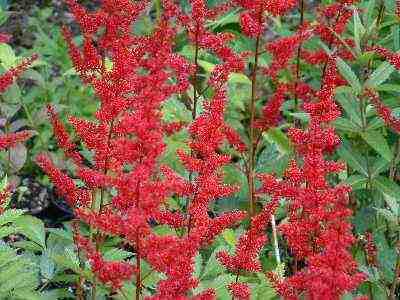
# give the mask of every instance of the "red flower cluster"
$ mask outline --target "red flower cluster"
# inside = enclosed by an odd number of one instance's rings
[[[300,28],[296,33],[288,37],[277,39],[266,44],[265,48],[273,57],[272,63],[269,67],[264,70],[265,74],[275,78],[280,70],[287,68],[290,61],[296,54],[299,47],[303,43],[311,37],[312,32],[306,25],[304,28]]]
[[[25,72],[38,57],[37,55],[33,55],[33,56],[25,60],[17,66],[8,70],[4,74],[0,75],[0,93],[4,92],[15,80]],[[33,136],[35,132],[30,130],[25,130],[14,133],[6,133],[0,135],[0,151],[13,147],[20,143],[24,142]],[[11,191],[11,186],[6,186],[3,191],[0,192],[0,214],[2,213],[4,208],[2,206],[7,199],[10,195]],[[0,32],[0,43],[6,43],[10,40],[10,36]]]
[[[239,300],[249,300],[251,295],[249,287],[246,284],[242,283],[231,283],[229,286],[229,291],[230,289],[232,296],[233,294],[234,299]]]
[[[388,107],[380,100],[379,96],[375,91],[371,90],[366,90],[366,94],[370,99],[377,112],[378,115],[384,120],[387,125],[395,131],[395,132],[400,133],[400,119],[396,118],[393,114],[392,110]]]
[[[33,55],[32,57],[26,59],[16,67],[10,69],[0,76],[0,93],[4,92],[14,81],[17,78],[31,66],[32,64],[38,57],[37,55]]]
[[[105,261],[102,256],[100,252],[96,250],[89,240],[83,237],[78,234],[77,233],[74,237],[75,244],[81,249],[85,251],[88,259],[91,265],[93,273],[97,276],[100,281],[104,284],[110,285],[114,290],[119,290],[122,286],[124,281],[129,280],[133,276],[134,270],[133,266],[129,264],[115,261]]]
[[[240,18],[241,26],[243,33],[250,37],[255,38],[263,33],[265,29],[265,13],[271,14],[275,16],[279,16],[283,15],[288,11],[296,6],[297,2],[296,0],[278,1],[280,0],[235,0],[234,2],[241,8],[245,9]]]
[[[86,252],[94,274],[102,283],[119,290],[125,281],[134,278],[138,297],[143,287],[141,265],[143,259],[153,270],[166,275],[158,282],[155,294],[146,298],[150,300],[189,299],[215,299],[216,295],[212,288],[194,296],[193,291],[198,285],[198,279],[193,276],[196,255],[223,231],[241,221],[246,214],[237,210],[212,217],[207,210],[214,201],[234,194],[240,187],[225,184],[223,168],[231,163],[231,156],[224,153],[224,147],[231,146],[239,153],[245,152],[246,146],[235,131],[224,120],[227,97],[227,82],[231,72],[241,72],[245,69],[244,56],[234,52],[228,44],[234,36],[229,34],[212,32],[207,24],[235,5],[241,9],[240,21],[242,30],[248,37],[256,39],[260,49],[268,15],[281,16],[296,6],[297,1],[257,0],[234,0],[210,9],[205,0],[189,0],[191,11],[186,14],[174,0],[163,0],[163,13],[151,34],[138,36],[131,32],[132,27],[152,1],[104,0],[98,10],[90,12],[73,0],[67,0],[68,4],[82,32],[83,42],[81,46],[76,45],[70,30],[63,30],[75,68],[84,83],[92,87],[101,105],[91,121],[75,117],[68,118],[80,142],[73,140],[53,108],[49,107],[49,114],[59,146],[75,165],[72,177],[59,170],[45,154],[38,156],[37,161],[53,182],[59,193],[73,208],[77,218],[96,232],[93,241],[77,234],[75,240],[78,247]],[[297,70],[295,83],[272,82],[278,87],[258,118],[257,113],[252,114],[251,131],[264,131],[279,124],[281,108],[287,96],[293,96],[303,101],[303,109],[311,116],[307,129],[291,128],[289,135],[300,161],[290,163],[283,180],[279,180],[271,175],[259,175],[262,186],[260,193],[270,195],[272,199],[259,213],[251,218],[249,228],[239,238],[235,252],[220,251],[217,257],[224,266],[238,277],[228,288],[235,299],[250,299],[250,287],[238,279],[243,272],[262,272],[262,267],[258,257],[267,240],[266,229],[281,199],[286,199],[288,204],[288,223],[280,227],[296,260],[303,262],[305,267],[286,279],[271,276],[280,294],[287,299],[298,299],[300,294],[313,299],[338,299],[343,294],[354,289],[364,279],[349,252],[354,239],[348,219],[352,212],[347,208],[349,188],[342,186],[331,186],[326,177],[342,170],[343,164],[325,159],[341,142],[331,125],[342,113],[334,100],[334,89],[344,81],[338,74],[332,57],[323,52],[301,49],[308,39],[318,37],[337,51],[332,55],[352,59],[345,46],[352,46],[352,42],[336,38],[344,31],[352,13],[348,6],[354,1],[341,1],[320,9],[319,26],[303,25],[292,35],[267,44],[264,49],[272,55],[273,62],[263,71],[274,79],[282,69],[291,69],[296,52],[304,60],[325,65],[321,88],[317,92],[301,80]],[[187,93],[191,80],[195,81],[192,108],[193,122],[187,126],[181,122],[165,124],[162,119],[161,106],[174,94]],[[182,177],[166,166],[159,165],[165,151],[164,137],[182,129],[188,129],[190,153],[179,149],[178,157],[189,174],[189,179]],[[105,261],[102,255],[102,238],[108,235],[118,236],[135,251],[136,263]],[[213,53],[219,60],[203,91],[198,91],[199,55]],[[178,28],[183,28],[195,50],[195,63],[190,63],[173,51]],[[188,202],[184,212],[169,209],[169,197],[182,197]],[[158,235],[153,227],[163,225],[175,230],[177,234]],[[256,102],[257,65],[252,80],[252,101]],[[93,159],[88,163],[80,153],[83,148],[91,152]],[[394,125],[384,107],[376,109]],[[201,97],[203,111],[197,116],[196,104]],[[251,144],[254,158],[258,147]]]
[[[322,85],[315,102],[306,103],[304,108],[309,114],[311,119],[308,129],[292,129],[289,134],[297,152],[303,159],[302,165],[292,162],[286,172],[286,178],[280,181],[269,175],[260,176],[263,182],[263,192],[270,194],[275,197],[288,199],[289,221],[279,227],[287,239],[290,248],[297,260],[305,262],[305,267],[290,277],[282,281],[273,278],[280,294],[287,299],[298,299],[298,295],[303,294],[312,299],[339,299],[343,294],[356,288],[364,279],[364,274],[359,273],[349,250],[354,241],[351,231],[351,226],[348,221],[351,211],[347,208],[349,188],[344,186],[331,186],[327,180],[329,174],[339,172],[343,166],[339,163],[324,159],[324,155],[333,151],[340,143],[339,138],[329,124],[339,116],[340,112],[334,102],[334,92],[337,82],[337,71],[333,60],[328,64]]]
[[[371,50],[375,52],[384,58],[390,63],[398,70],[400,70],[400,54],[396,53],[394,53],[391,51],[385,48],[377,46],[376,46],[371,49]]]
[[[99,11],[88,12],[74,0],[69,0],[68,4],[82,30],[84,40],[82,48],[75,45],[69,30],[64,31],[75,67],[84,82],[92,86],[101,104],[93,122],[70,116],[69,121],[85,148],[93,153],[92,165],[85,164],[79,152],[82,146],[73,142],[54,110],[49,108],[50,117],[59,146],[76,165],[75,176],[84,183],[84,187],[77,187],[73,179],[55,167],[45,155],[38,156],[37,162],[51,178],[61,196],[66,198],[75,211],[77,217],[103,234],[120,236],[135,249],[137,261],[135,268],[124,262],[105,262],[99,250],[93,250],[92,243],[96,242],[95,249],[102,248],[98,241],[86,241],[83,237],[77,245],[88,253],[93,272],[100,281],[116,289],[120,288],[123,281],[135,276],[137,289],[140,294],[141,284],[140,261],[145,260],[153,269],[166,275],[158,284],[157,293],[147,299],[187,299],[187,293],[198,285],[197,279],[193,277],[194,259],[201,248],[209,243],[226,228],[243,219],[244,213],[234,211],[214,218],[209,217],[207,212],[210,201],[229,195],[238,189],[223,183],[222,167],[230,161],[230,157],[217,153],[227,141],[243,151],[244,147],[235,131],[226,124],[223,119],[226,96],[223,87],[230,73],[243,69],[243,60],[225,44],[231,37],[207,32],[205,24],[207,18],[214,18],[217,14],[215,10],[208,9],[204,1],[192,1],[192,15],[177,14],[178,7],[171,1],[164,1],[165,13],[151,36],[134,36],[129,29],[144,9],[147,1],[133,2],[125,0],[104,1]],[[222,60],[211,76],[210,83],[216,90],[213,99],[206,103],[204,113],[190,126],[192,157],[180,151],[181,160],[190,172],[194,172],[198,175],[193,182],[188,182],[166,167],[159,167],[159,161],[165,149],[163,138],[183,125],[162,123],[161,106],[171,95],[187,90],[193,67],[173,51],[173,42],[176,32],[172,25],[175,16],[179,16],[178,21],[187,29],[190,40],[201,48],[214,53]],[[167,198],[173,195],[187,197],[191,200],[187,215],[168,210]],[[187,229],[187,234],[181,237],[172,235],[160,236],[153,231],[154,222],[170,226],[176,229]],[[214,291],[208,290],[192,299],[215,299]],[[101,205],[96,210],[93,204],[96,196]]]

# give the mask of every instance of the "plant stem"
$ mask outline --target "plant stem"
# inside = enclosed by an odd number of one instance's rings
[[[139,232],[137,233],[136,246],[136,263],[138,271],[137,270],[136,283],[136,295],[135,299],[138,300],[140,299],[141,291],[141,280],[142,282],[141,275],[141,268],[140,263],[141,265],[140,248],[140,243]]]
[[[239,270],[236,276],[235,283],[238,283],[239,277]],[[232,296],[231,300],[234,300],[234,296]]]
[[[109,149],[111,141],[113,129],[115,120],[112,120],[110,124],[109,130],[107,138],[107,146]],[[103,208],[104,196],[105,191],[101,187],[100,192],[99,212],[101,212]],[[98,235],[99,234],[98,232],[94,234],[94,238],[95,246],[96,250],[99,250],[101,246],[101,242]],[[96,284],[96,279],[94,279],[92,289],[92,300],[96,299],[96,288],[97,282]],[[103,174],[106,175],[108,171],[108,155],[104,163],[104,165]],[[91,209],[93,210],[95,209],[96,197],[94,196],[92,200],[92,204]],[[90,236],[93,236],[92,232]],[[93,193],[94,195],[97,193]]]
[[[390,291],[389,300],[395,300],[396,298],[396,291],[398,280],[400,276],[400,254],[398,254],[397,257],[396,267],[393,281],[391,285]]]
[[[195,48],[194,59],[195,69],[193,81],[193,100],[192,119],[194,120],[196,119],[197,109],[198,99],[197,86],[198,82],[198,78],[199,62],[198,63],[199,55],[198,35],[199,30],[199,26],[197,25],[196,29],[195,40]]]
[[[196,25],[195,43],[194,58],[195,71],[193,77],[193,96],[192,117],[192,121],[196,120],[197,114],[197,110],[198,100],[200,96],[200,92],[199,94],[197,88],[198,83],[199,57],[199,42],[198,44],[199,25]],[[192,217],[189,212],[190,198],[188,197],[186,205],[186,212],[188,216],[187,235],[189,236],[191,228],[191,223]],[[189,172],[189,181],[192,182],[193,172]],[[194,153],[191,149],[191,156],[193,157]]]
[[[275,254],[277,265],[280,265],[281,263],[280,253],[278,241],[276,223],[275,217],[272,213],[271,217],[271,221],[272,229]]]
[[[254,59],[254,66],[252,72],[251,80],[252,84],[251,92],[250,115],[250,144],[248,164],[248,171],[247,178],[248,176],[249,196],[249,212],[251,218],[255,213],[255,201],[254,176],[256,147],[255,142],[255,132],[254,128],[255,118],[255,106],[257,98],[256,94],[257,90],[257,75],[259,55],[259,48],[261,40],[261,35],[259,34],[256,39],[256,46]],[[259,21],[261,22],[262,15],[260,12]]]
[[[296,66],[296,74],[295,91],[294,89],[295,95],[294,112],[296,113],[298,110],[298,104],[299,106],[298,99],[297,88],[298,86],[301,74],[300,60],[302,48],[303,43],[301,42],[299,46],[297,51]],[[301,0],[300,5],[300,22],[299,27],[302,27],[304,23],[304,19],[305,5],[304,0]],[[295,127],[297,126],[296,118],[294,123]]]

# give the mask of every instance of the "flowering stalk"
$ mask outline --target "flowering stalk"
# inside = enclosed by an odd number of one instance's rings
[[[340,112],[333,99],[334,90],[339,81],[334,61],[330,61],[328,65],[321,89],[317,92],[315,101],[303,104],[305,111],[309,113],[311,118],[308,128],[304,130],[292,128],[289,133],[291,139],[298,153],[303,160],[302,166],[293,161],[286,172],[285,179],[280,181],[269,175],[262,175],[263,191],[275,197],[285,197],[289,202],[289,222],[279,227],[286,237],[291,250],[299,261],[305,261],[307,267],[299,271],[287,279],[281,279],[271,276],[280,294],[287,299],[298,299],[298,295],[304,294],[311,298],[326,297],[330,299],[339,299],[345,293],[354,289],[365,279],[364,274],[357,272],[356,265],[349,252],[350,247],[354,241],[348,221],[351,211],[347,208],[349,188],[344,186],[331,187],[325,177],[330,173],[339,172],[343,167],[340,163],[325,160],[324,154],[332,152],[341,142],[329,124],[339,116]]]

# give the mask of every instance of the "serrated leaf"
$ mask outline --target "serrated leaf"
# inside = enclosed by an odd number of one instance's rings
[[[79,263],[79,260],[76,253],[75,252],[71,247],[67,247],[66,249],[65,247],[64,254],[62,255],[52,255],[52,257],[58,265],[68,269],[70,269],[77,273],[80,273],[81,271]]]
[[[48,251],[44,251],[41,256],[40,259],[40,265],[39,263],[41,275],[47,280],[51,280],[54,277],[55,273],[55,264],[52,259],[51,259],[49,254]]]
[[[223,273],[224,269],[219,262],[216,257],[219,252],[225,249],[224,247],[217,247],[213,252],[204,267],[201,279],[214,278],[220,274]]]
[[[105,260],[110,261],[119,261],[124,260],[134,255],[133,254],[133,253],[121,249],[115,248],[113,248],[105,252],[103,256]]]
[[[371,178],[373,178],[377,176],[381,173],[388,170],[390,166],[390,162],[389,162],[385,159],[382,157],[378,157],[374,163],[371,168]]]
[[[368,180],[368,178],[364,176],[360,175],[352,175],[347,178],[347,179],[343,181],[343,183],[349,186],[351,186],[352,190],[357,190],[364,189]]]
[[[360,173],[366,176],[368,176],[368,170],[365,159],[364,157],[356,152],[355,153],[355,149],[351,149],[346,145],[343,143],[339,149],[337,151],[340,157],[349,164],[349,166],[356,170]]]
[[[388,79],[395,69],[391,64],[387,62],[383,62],[371,75],[367,81],[365,83],[365,87],[373,89],[377,87]]]
[[[2,65],[5,69],[8,69],[14,66],[17,59],[17,58],[11,46],[7,44],[3,43],[1,43],[0,46],[0,61]]]
[[[291,146],[288,137],[284,134],[282,130],[278,128],[270,128],[267,132],[262,135],[271,143],[275,143],[282,154],[287,154],[291,152]]]
[[[374,178],[372,182],[374,187],[382,193],[391,197],[395,198],[399,197],[400,193],[400,186],[396,183],[388,178],[383,176],[376,176],[378,177]]]
[[[360,17],[356,8],[355,7],[353,11],[354,27],[354,39],[356,44],[357,52],[360,53],[361,53],[360,42],[366,31],[365,28],[362,23]]]
[[[336,98],[337,100],[348,115],[350,121],[356,125],[356,126],[361,127],[362,122],[361,119],[360,112],[358,108],[358,102],[359,100],[355,97],[351,91],[344,89],[339,89],[341,90],[336,90]]]
[[[24,210],[18,209],[7,209],[1,214],[0,215],[0,226],[2,226],[8,223],[14,222],[15,221],[24,214]]]
[[[357,133],[361,131],[361,128],[354,123],[350,120],[346,118],[339,117],[339,118],[335,120],[333,124],[336,129],[349,132]]]
[[[364,140],[378,153],[384,158],[388,161],[392,161],[393,157],[392,151],[391,150],[386,140],[382,135],[380,132],[376,131],[368,130],[370,131],[363,132],[361,135]]]
[[[353,89],[357,94],[360,93],[360,92],[362,88],[359,80],[355,73],[353,72],[351,68],[344,60],[339,57],[337,58],[336,59],[336,64],[340,73],[347,81]]]
[[[18,231],[32,241],[36,242],[39,245],[44,249],[46,248],[45,237],[45,228],[43,223],[40,219],[27,215],[23,216],[21,216],[15,223],[16,226]]]

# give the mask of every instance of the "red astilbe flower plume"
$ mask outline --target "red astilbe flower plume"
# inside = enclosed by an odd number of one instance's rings
[[[236,0],[234,1],[237,5],[245,10],[240,17],[240,22],[243,33],[250,37],[255,38],[263,33],[265,29],[265,13],[271,14],[275,16],[279,16],[283,15],[293,8],[298,4],[296,0],[281,1],[277,0]]]
[[[251,294],[250,289],[248,285],[244,283],[231,283],[228,287],[231,292],[232,296],[237,300],[249,300]]]
[[[75,243],[79,248],[84,250],[89,261],[93,272],[96,276],[103,284],[110,285],[113,290],[117,290],[121,288],[124,281],[129,280],[133,276],[134,272],[134,268],[131,264],[123,262],[113,261],[105,261],[99,252],[95,248],[88,239],[83,237],[78,234],[74,234],[74,239]]]
[[[296,33],[288,37],[284,37],[270,42],[266,44],[265,48],[273,57],[272,63],[269,67],[264,70],[265,74],[270,76],[275,79],[279,71],[287,67],[288,67],[290,60],[295,56],[300,45],[310,38],[313,32],[305,26],[304,28],[300,28]]]
[[[35,54],[29,58],[24,59],[24,61],[17,66],[10,69],[5,72],[4,74],[0,75],[0,93],[4,92],[14,81],[16,79],[24,73],[32,64],[39,57]]]
[[[376,46],[370,49],[375,52],[385,59],[391,64],[398,70],[400,70],[400,55],[399,53],[395,53],[383,47]]]
[[[396,118],[393,114],[393,111],[383,103],[379,97],[378,93],[370,89],[366,91],[366,96],[368,96],[371,102],[375,108],[378,114],[391,129],[400,134],[400,119]]]
[[[354,40],[342,38],[344,39],[337,38],[344,33],[353,15],[353,11],[350,6],[355,1],[335,1],[337,2],[329,5],[320,5],[317,10],[318,14],[317,18],[318,24],[312,26],[313,36],[320,39],[331,48],[335,48],[335,55],[346,60],[353,60],[354,58],[353,54],[347,49],[355,46]],[[322,49],[313,50],[307,49],[302,49],[300,57],[310,64],[317,64],[326,65],[330,58],[326,51]]]
[[[286,279],[271,278],[275,283],[280,294],[286,299],[299,299],[299,295],[304,295],[312,299],[339,299],[344,294],[353,290],[364,280],[365,276],[357,271],[357,265],[350,253],[350,248],[355,240],[351,231],[351,226],[348,219],[351,215],[351,210],[347,208],[349,188],[341,185],[331,186],[327,179],[328,174],[337,173],[343,168],[342,164],[324,159],[325,154],[332,152],[341,143],[330,124],[341,114],[334,103],[334,92],[337,82],[337,72],[333,58],[329,63],[322,84],[321,90],[317,93],[315,101],[306,104],[303,109],[310,114],[310,124],[305,130],[297,129],[290,130],[289,134],[297,152],[304,162],[300,165],[293,161],[286,172],[285,179],[280,181],[270,176],[261,176],[264,192],[279,198],[284,197],[288,200],[289,218],[287,223],[279,227],[287,239],[289,247],[297,260],[305,262],[305,267]]]
[[[65,34],[75,68],[85,84],[92,86],[101,105],[92,121],[70,116],[69,121],[85,148],[92,152],[93,160],[88,166],[75,159],[76,166],[74,176],[82,180],[85,186],[79,189],[75,186],[74,180],[56,168],[48,158],[40,156],[37,161],[55,184],[61,196],[66,197],[78,218],[103,235],[119,236],[135,249],[136,263],[133,269],[124,267],[124,262],[114,263],[105,262],[100,251],[93,252],[87,244],[80,245],[88,252],[94,274],[101,282],[116,288],[133,275],[136,279],[137,291],[141,289],[140,268],[141,260],[145,260],[154,270],[165,274],[166,278],[158,283],[156,294],[147,299],[216,299],[212,289],[190,298],[190,291],[199,284],[193,276],[195,258],[200,248],[213,240],[215,236],[244,217],[242,212],[233,212],[210,218],[206,212],[210,201],[229,195],[237,189],[223,184],[221,168],[230,161],[230,157],[217,153],[226,141],[232,142],[239,150],[244,147],[235,131],[223,122],[225,92],[217,92],[203,114],[190,128],[192,139],[190,146],[198,157],[188,159],[186,165],[189,170],[199,168],[199,175],[192,184],[165,167],[160,167],[159,162],[166,148],[163,138],[170,131],[162,121],[161,106],[173,94],[186,91],[193,68],[186,60],[173,52],[176,30],[170,26],[174,17],[168,13],[178,8],[173,2],[165,1],[165,12],[150,36],[137,36],[131,33],[131,28],[148,1],[134,2],[125,0],[113,1],[104,1],[98,11],[90,12],[72,0],[68,3],[82,31],[84,39],[82,47],[75,45],[69,32],[65,29]],[[189,17],[181,14],[178,21],[188,30],[190,39],[197,42],[199,47],[215,53],[221,60],[221,67],[217,67],[210,80],[212,86],[223,86],[231,72],[243,68],[243,61],[224,44],[231,38],[206,31],[205,19],[216,17],[217,12],[206,8],[203,1],[192,1],[192,13]],[[49,112],[60,147],[64,148],[66,155],[79,154],[78,148],[69,136],[56,114]],[[190,217],[168,209],[167,199],[174,195],[194,198],[189,208]],[[188,234],[181,237],[173,235],[159,236],[153,230],[154,222],[180,229],[189,227]],[[83,196],[92,194],[101,189],[100,209],[95,209],[82,200]],[[97,250],[99,245],[97,240],[92,242]],[[107,269],[112,273],[107,277]],[[117,270],[123,271],[119,277]]]
[[[171,0],[163,0],[167,15],[173,16],[177,16],[179,22],[187,31],[189,40],[198,50],[200,49],[214,53],[220,61],[212,72],[208,83],[213,87],[219,89],[227,80],[229,75],[233,72],[241,72],[244,68],[244,63],[241,56],[237,55],[228,45],[228,42],[234,37],[230,34],[224,33],[216,33],[209,31],[206,25],[206,21],[214,19],[218,16],[226,12],[225,8],[229,8],[231,5],[229,2],[225,5],[215,7],[209,8],[204,0],[191,0],[190,2],[192,9],[191,14],[186,14]],[[193,68],[192,73],[197,72],[196,68]]]
[[[8,148],[13,147],[19,143],[23,142],[27,140],[32,137],[35,133],[34,131],[29,130],[20,131],[20,132],[4,134],[0,135],[0,150],[3,150]]]
[[[272,214],[275,212],[277,205],[277,199],[274,199],[264,207],[261,213],[253,217],[252,217],[249,229],[240,237],[236,247],[235,255],[231,255],[225,251],[221,251],[217,256],[220,262],[230,271],[237,274],[242,271],[251,272],[261,272],[261,264],[258,258],[259,253],[267,241],[266,229],[271,219]]]
[[[288,92],[288,86],[284,84],[279,84],[274,94],[268,101],[265,105],[262,111],[262,117],[256,121],[255,126],[265,131],[272,127],[277,126],[280,120],[281,116],[281,109],[283,104],[285,100],[286,93]]]
[[[4,92],[9,86],[13,84],[14,80],[21,76],[23,72],[25,72],[38,57],[37,55],[33,55],[32,57],[25,59],[22,63],[15,67],[10,69],[0,76],[0,93]],[[7,148],[13,147],[19,143],[26,141],[34,135],[34,131],[26,130],[20,132],[12,133],[8,133],[0,135],[0,150],[3,150]]]

